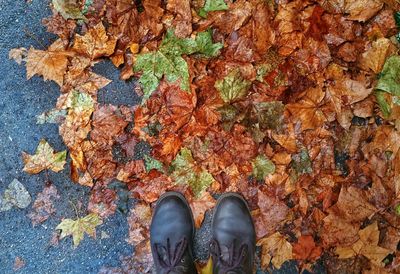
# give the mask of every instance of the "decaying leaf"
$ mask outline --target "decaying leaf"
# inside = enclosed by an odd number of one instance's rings
[[[30,155],[24,152],[22,155],[24,163],[24,171],[30,174],[35,174],[39,173],[44,170],[51,170],[55,172],[59,172],[59,171],[63,170],[66,163],[66,158],[67,152],[65,151],[55,153],[53,148],[45,140],[41,140],[38,146],[34,155]]]
[[[71,219],[63,219],[61,223],[56,227],[56,230],[61,230],[60,240],[61,239],[67,236],[73,236],[73,242],[75,249],[84,237],[85,233],[94,238],[96,237],[96,226],[102,224],[102,220],[96,213],[92,213],[82,218],[79,218],[75,220]]]
[[[23,184],[16,179],[14,179],[8,186],[1,198],[1,195],[0,198],[0,212],[9,210],[14,206],[22,209],[28,207],[32,200],[30,195]]]
[[[36,199],[33,204],[32,208],[33,210],[27,215],[31,220],[34,226],[38,224],[42,223],[47,220],[50,216],[56,212],[56,210],[53,204],[53,200],[61,198],[57,191],[56,187],[52,184],[47,184],[44,188],[42,192],[38,194]]]
[[[258,180],[264,180],[266,176],[275,172],[275,166],[273,162],[265,157],[264,155],[259,155],[254,159],[252,163],[253,169],[253,176]]]

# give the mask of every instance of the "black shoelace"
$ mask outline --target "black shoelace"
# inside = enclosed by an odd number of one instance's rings
[[[162,269],[162,273],[160,274],[167,274],[175,270],[175,269],[179,264],[181,261],[187,247],[188,243],[186,237],[183,237],[176,245],[174,249],[172,250],[169,237],[167,240],[167,245],[166,247],[158,244],[154,244],[153,246],[155,251],[157,255],[156,259],[157,259]]]
[[[220,266],[219,273],[217,274],[226,274],[230,272],[237,273],[243,273],[243,262],[245,258],[248,251],[248,246],[243,243],[238,247],[240,248],[235,248],[236,242],[234,240],[231,246],[225,246],[228,251],[228,259],[224,260],[222,252],[219,244],[214,238],[211,243],[211,251],[217,259]]]

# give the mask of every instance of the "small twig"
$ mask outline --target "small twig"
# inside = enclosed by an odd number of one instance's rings
[[[70,200],[69,201],[69,202],[73,207],[77,218],[79,218],[79,213],[77,208],[75,204]]]

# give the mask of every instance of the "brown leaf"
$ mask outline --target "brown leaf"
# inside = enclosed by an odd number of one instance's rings
[[[272,233],[278,226],[282,222],[287,218],[289,212],[289,208],[282,202],[274,196],[270,195],[271,194],[266,194],[259,190],[258,195],[258,205],[261,211],[261,216],[255,220],[256,230],[257,234],[257,238],[261,238],[268,234]],[[260,229],[257,229],[258,226],[262,226],[265,231],[261,233]]]
[[[339,256],[340,259],[344,259],[353,257],[357,255],[363,255],[369,259],[374,265],[379,266],[383,266],[383,259],[391,252],[383,247],[378,246],[379,238],[379,231],[378,226],[376,221],[374,223],[361,230],[358,232],[360,239],[350,247],[337,247],[335,251]]]
[[[308,235],[303,235],[299,238],[297,243],[293,245],[293,257],[294,259],[303,260],[314,261],[318,259],[321,255],[322,251],[322,247],[316,245],[312,236]]]
[[[92,60],[96,59],[103,56],[109,56],[114,53],[114,51],[116,44],[116,39],[107,35],[105,28],[102,23],[98,23],[94,28],[90,28],[86,34],[82,36],[83,35],[76,34],[74,42],[73,50],[88,57]]]
[[[190,205],[192,210],[196,228],[200,228],[201,225],[204,219],[205,213],[208,210],[214,207],[216,203],[215,199],[211,196],[209,192],[204,192],[200,198],[191,200]]]
[[[348,19],[351,20],[355,20],[363,22],[367,21],[369,19],[382,9],[383,5],[382,1],[378,0],[345,0],[345,12],[349,14]]]
[[[94,213],[101,217],[100,218],[104,219],[115,213],[117,207],[115,202],[117,198],[117,194],[114,190],[107,188],[108,183],[97,181],[93,189],[91,190],[91,194],[89,200],[88,209],[89,213]]]
[[[16,257],[15,257],[13,269],[14,271],[18,271],[24,267],[25,267],[26,263],[25,263],[24,259],[18,256]]]
[[[267,269],[270,262],[278,269],[281,267],[284,262],[292,259],[292,245],[287,241],[285,237],[278,232],[276,232],[270,236],[262,239],[257,242],[257,245],[261,245],[262,250],[261,261],[261,265],[263,269]]]
[[[53,204],[53,199],[59,199],[60,197],[55,186],[51,183],[46,185],[41,193],[39,193],[36,199],[33,204],[32,209],[33,209],[27,216],[31,219],[33,226],[42,223],[47,220],[50,216],[56,212],[56,210]]]
[[[192,14],[190,5],[192,1],[186,0],[167,0],[167,9],[175,15],[172,24],[175,30],[175,36],[182,38],[187,37],[191,34],[192,30]]]
[[[68,58],[74,55],[73,52],[67,51],[64,43],[61,39],[57,39],[46,51],[35,49],[31,47],[28,51],[26,61],[27,79],[31,78],[35,75],[39,75],[43,76],[44,80],[52,80],[56,82],[59,86],[62,86],[64,81],[64,75],[66,72],[68,64]]]

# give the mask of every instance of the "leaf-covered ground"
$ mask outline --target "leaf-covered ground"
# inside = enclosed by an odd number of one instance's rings
[[[53,0],[54,15],[42,21],[48,30],[59,37],[48,49],[22,48],[10,50],[10,58],[26,66],[27,78],[37,74],[60,85],[60,93],[55,107],[37,118],[39,123],[56,123],[68,151],[55,151],[43,140],[36,151],[24,152],[25,172],[59,172],[65,165],[68,155],[71,180],[91,189],[87,217],[63,220],[58,227],[62,237],[72,235],[77,246],[85,233],[94,236],[95,227],[115,213],[122,195],[140,200],[129,212],[129,242],[136,247],[134,257],[124,261],[122,268],[103,271],[149,272],[152,266],[148,231],[152,204],[164,191],[177,190],[183,192],[191,204],[198,228],[202,223],[205,212],[214,207],[216,195],[228,191],[240,192],[248,200],[255,221],[260,252],[259,263],[261,269],[280,268],[285,261],[297,259],[302,269],[310,268],[320,257],[329,272],[364,273],[398,272],[400,228],[400,60],[399,51],[400,5],[396,0],[327,0],[321,1],[207,0],[203,1],[175,0],[164,1],[98,0],[73,1]],[[141,104],[133,107],[98,104],[98,90],[110,83],[106,75],[96,74],[91,68],[102,59],[110,59],[121,71],[121,79],[138,79],[139,85],[135,90],[143,98]],[[151,157],[135,159],[135,145],[145,141],[151,146]],[[32,221],[42,222],[48,208],[35,200]]]

